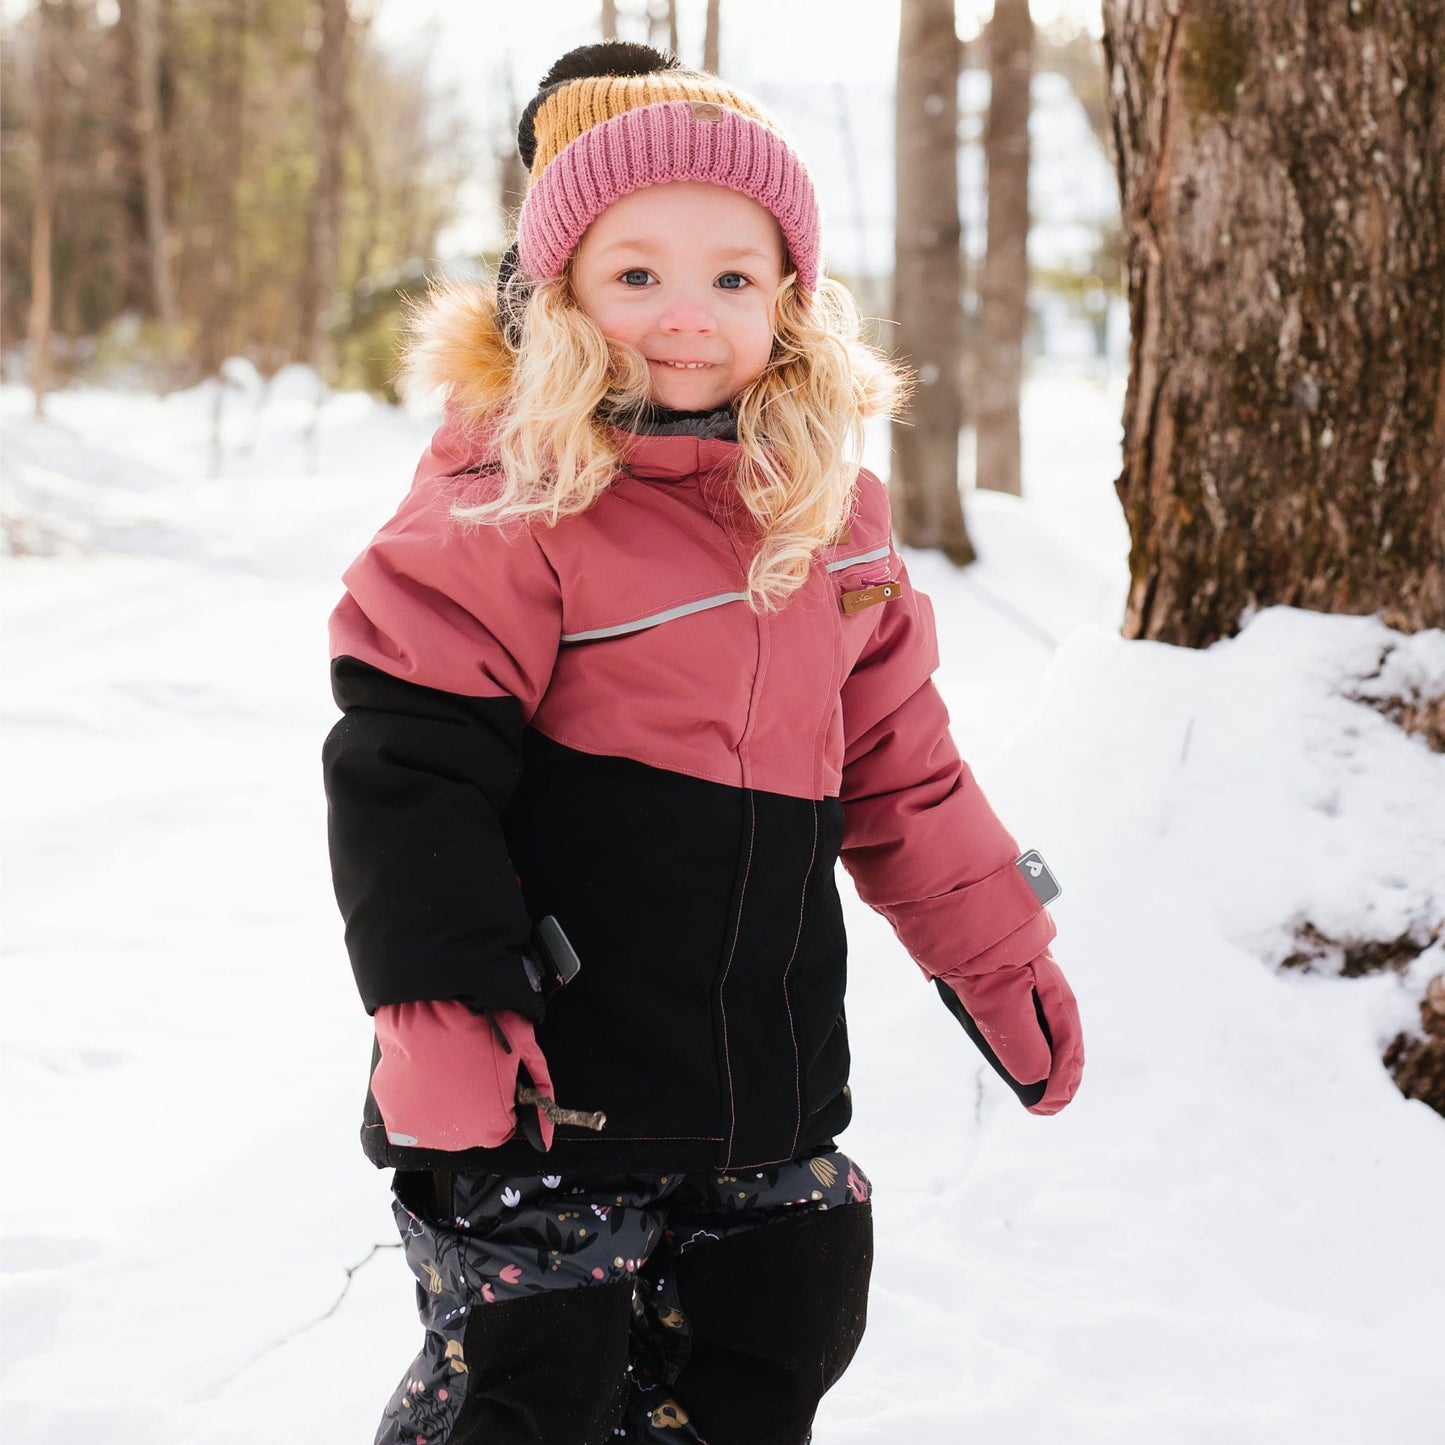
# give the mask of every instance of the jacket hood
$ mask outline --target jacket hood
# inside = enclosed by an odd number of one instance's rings
[[[482,418],[503,401],[509,384],[511,355],[499,322],[495,293],[489,285],[468,281],[444,281],[433,284],[425,300],[414,304],[409,314],[404,341],[402,375],[408,389],[420,394],[440,391],[445,395],[448,420],[467,430],[476,431]]]

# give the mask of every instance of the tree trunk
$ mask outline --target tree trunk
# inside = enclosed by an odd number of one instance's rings
[[[167,178],[160,98],[160,0],[131,0],[135,48],[136,126],[138,134],[145,209],[146,251],[152,301],[160,328],[165,361],[160,383],[164,389],[171,383],[178,349],[179,313],[173,269],[174,247],[171,234],[167,190]]]
[[[353,116],[353,122],[349,128],[349,139],[353,145],[357,174],[354,186],[345,188],[356,204],[354,261],[350,269],[356,288],[363,288],[371,282],[379,239],[380,185],[375,147],[363,118]],[[352,15],[352,58],[363,82],[368,74],[367,57],[370,46],[370,29],[377,12],[373,10],[359,17]]]
[[[1406,632],[1445,625],[1445,99],[1438,68],[1445,51],[1445,7],[1437,0],[1371,0],[1326,7],[1288,0],[1105,0],[1105,44],[1127,248],[1132,339],[1122,472],[1116,485],[1131,529],[1131,584],[1123,635],[1201,647],[1235,632],[1254,609],[1280,604],[1350,614],[1375,614]]]
[[[602,36],[604,40],[616,40],[618,36],[618,16],[616,0],[602,0],[601,9],[601,24]]]
[[[902,0],[897,69],[895,160],[896,205],[893,316],[898,324],[897,351],[918,373],[910,421],[894,424],[892,484],[896,527],[905,544],[941,550],[960,564],[975,558],[965,527],[958,487],[962,340],[962,236],[957,187],[958,74],[960,57],[952,0]]]
[[[35,163],[32,231],[30,249],[30,304],[28,322],[28,367],[35,417],[44,419],[49,380],[52,327],[53,221],[57,186],[55,140],[57,114],[55,72],[57,62],[56,7],[54,0],[40,0],[35,16],[34,79],[35,127],[33,140]]]
[[[704,54],[703,67],[705,71],[715,75],[720,73],[720,0],[707,0],[704,42]]]
[[[981,271],[978,355],[975,396],[977,439],[975,475],[977,486],[1021,496],[1020,398],[1023,375],[1023,343],[1028,314],[1029,127],[1034,35],[1028,0],[997,0],[987,31],[991,84],[985,147],[987,174],[987,248]]]
[[[322,27],[315,67],[317,104],[316,175],[310,219],[306,269],[301,294],[299,354],[324,376],[329,370],[333,358],[328,315],[339,283],[340,219],[347,120],[346,86],[350,49],[349,18],[346,0],[320,0]]]
[[[668,49],[676,55],[678,47],[677,16],[675,0],[647,0],[648,42],[655,47]]]
[[[209,134],[215,139],[207,152],[208,166],[203,186],[209,202],[203,235],[208,285],[198,319],[198,360],[203,376],[216,376],[232,345],[237,285],[236,264],[237,187],[242,164],[245,60],[248,0],[224,0],[211,27]]]

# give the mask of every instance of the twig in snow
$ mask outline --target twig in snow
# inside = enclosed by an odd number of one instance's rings
[[[268,1355],[335,1314],[345,1298],[355,1274],[383,1250],[400,1249],[402,1244],[398,1243],[374,1244],[368,1254],[357,1264],[345,1269],[346,1280],[337,1298],[326,1311],[259,1349],[227,1375],[209,1385],[190,1398],[192,1403],[213,1398],[243,1374],[252,1368]]]

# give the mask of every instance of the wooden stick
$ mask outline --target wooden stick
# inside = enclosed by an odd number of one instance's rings
[[[585,1112],[561,1107],[551,1098],[543,1094],[535,1087],[524,1085],[518,1089],[517,1099],[519,1103],[536,1107],[540,1113],[555,1125],[567,1125],[584,1128],[596,1132],[603,1131],[607,1118],[602,1111]]]

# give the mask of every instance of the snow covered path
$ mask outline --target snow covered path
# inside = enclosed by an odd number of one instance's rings
[[[1029,392],[1030,501],[977,496],[969,522],[986,560],[960,577],[930,556],[910,563],[938,609],[955,731],[1012,832],[1043,851],[1063,881],[1057,950],[1080,995],[1091,1055],[1080,1099],[1056,1120],[1032,1119],[995,1085],[882,922],[851,899],[856,1122],[843,1141],[874,1178],[879,1246],[869,1332],[857,1363],[819,1417],[818,1443],[1264,1445],[1431,1439],[1439,1424],[1445,1268],[1437,1243],[1445,1177],[1445,1120],[1398,1096],[1378,1063],[1378,1041],[1412,1018],[1406,982],[1388,975],[1350,982],[1273,971],[1303,917],[1340,936],[1425,935],[1445,917],[1445,762],[1345,695],[1398,640],[1372,621],[1265,612],[1238,639],[1202,654],[1118,641],[1123,529],[1112,500],[1119,397],[1056,377]],[[28,421],[24,393],[3,389],[7,513],[19,509],[58,555],[5,559],[4,602],[3,1419],[6,1438],[38,1445],[236,1445],[264,1440],[364,1441],[419,1339],[384,1187],[355,1142],[370,1032],[350,984],[327,872],[318,751],[331,719],[323,628],[341,569],[405,489],[428,426],[351,396],[332,400],[309,472],[304,378],[290,378],[259,412],[237,406],[223,475],[208,478],[205,396],[58,395],[49,428]],[[1434,639],[1397,654],[1420,674],[1445,665]],[[1438,944],[1416,965],[1415,980],[1442,967]]]

